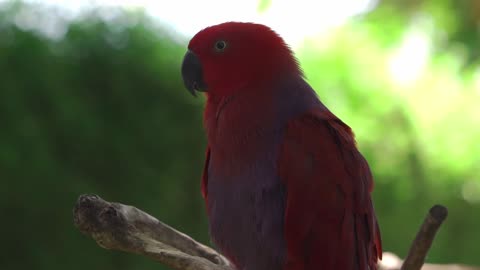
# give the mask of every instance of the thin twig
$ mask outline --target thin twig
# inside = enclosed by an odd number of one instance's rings
[[[426,217],[411,246],[408,254],[400,270],[420,270],[425,260],[427,254],[430,248],[436,233],[440,226],[446,218],[448,214],[447,208],[443,206],[439,205],[434,205],[430,210]]]

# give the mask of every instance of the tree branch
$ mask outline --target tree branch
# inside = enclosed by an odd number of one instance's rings
[[[436,233],[441,225],[448,215],[448,211],[446,207],[439,205],[435,205],[428,212],[411,246],[405,261],[402,261],[399,257],[392,253],[386,252],[383,255],[383,260],[379,262],[379,266],[380,270],[458,270],[480,270],[479,268],[456,264],[448,264],[444,265],[436,264],[424,264],[425,259],[433,241]]]
[[[447,208],[443,206],[439,205],[434,205],[430,210],[426,217],[411,246],[408,254],[400,270],[419,270],[421,269],[427,254],[430,248],[436,233],[440,226],[446,218],[448,214]]]
[[[190,237],[174,229],[135,207],[106,201],[96,195],[81,195],[74,208],[74,222],[77,228],[83,233],[90,236],[103,248],[122,251],[146,256],[177,270],[235,270],[228,260],[211,248],[195,241]],[[404,262],[399,258],[390,253],[384,253],[384,258],[379,265],[379,270],[480,270],[479,268],[457,265],[444,265],[426,264],[422,267],[426,255],[430,247],[436,232],[447,215],[447,209],[442,206],[434,206],[428,214],[411,247],[409,254]]]
[[[81,232],[90,236],[103,248],[122,251],[146,256],[162,263],[174,269],[183,270],[232,270],[233,268],[228,260],[211,248],[197,242],[188,236],[174,229],[135,207],[117,203],[108,202],[96,195],[81,195],[74,208],[74,223]]]

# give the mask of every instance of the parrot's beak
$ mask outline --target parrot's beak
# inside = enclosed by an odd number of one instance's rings
[[[192,95],[196,97],[196,91],[205,92],[207,87],[203,79],[203,73],[201,64],[198,58],[192,51],[188,50],[184,57],[181,69],[182,76],[185,86]]]

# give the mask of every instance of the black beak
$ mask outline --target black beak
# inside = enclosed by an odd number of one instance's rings
[[[181,69],[182,76],[185,86],[192,95],[196,97],[196,91],[205,92],[207,87],[203,80],[203,73],[201,64],[197,56],[192,52],[188,50],[184,57]]]

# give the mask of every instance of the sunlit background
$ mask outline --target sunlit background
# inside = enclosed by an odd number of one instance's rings
[[[107,199],[135,205],[208,245],[206,217],[199,189],[205,143],[201,120],[204,98],[193,99],[182,86],[179,69],[188,39],[205,26],[231,20],[260,22],[270,26],[286,39],[295,51],[308,80],[328,107],[354,129],[360,147],[370,164],[376,180],[374,198],[385,249],[404,257],[425,213],[433,204],[440,203],[449,207],[449,216],[435,241],[427,260],[432,263],[459,263],[479,265],[478,247],[480,233],[480,0],[405,0],[279,1],[163,0],[159,1],[109,0],[102,1],[52,0],[19,2],[0,0],[0,182],[0,200],[2,243],[0,247],[0,269],[164,269],[142,257],[99,249],[92,240],[81,234],[73,227],[71,209],[81,193],[95,193]]]

